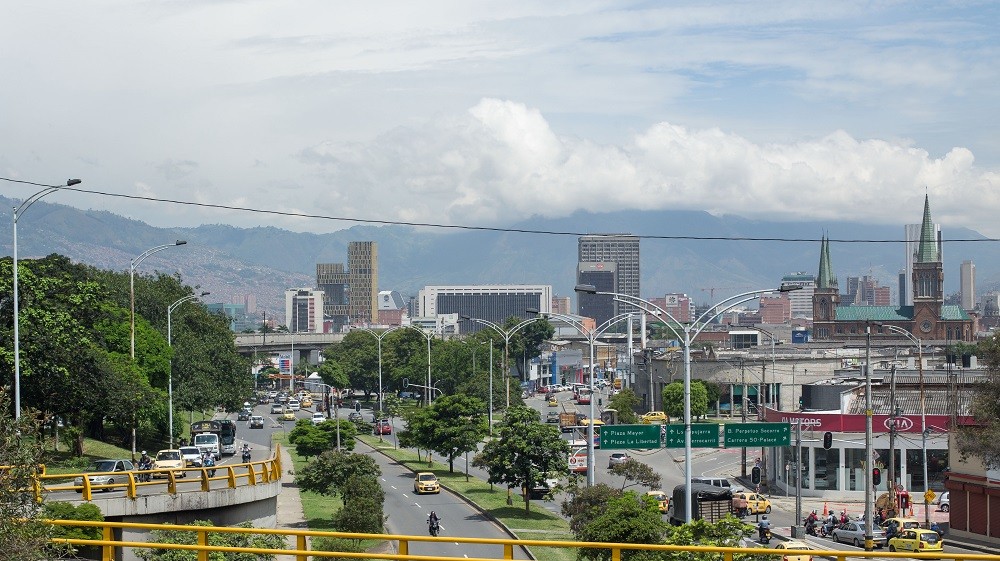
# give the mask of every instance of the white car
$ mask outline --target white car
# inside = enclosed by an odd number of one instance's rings
[[[318,425],[326,421],[327,419],[323,413],[317,413],[313,413],[311,420],[313,425]]]
[[[292,411],[298,411],[301,409],[300,402],[296,399],[292,398],[287,400],[287,405],[288,409]]]

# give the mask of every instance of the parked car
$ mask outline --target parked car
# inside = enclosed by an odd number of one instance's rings
[[[841,543],[850,543],[857,547],[863,547],[865,543],[865,528],[862,522],[851,521],[834,528],[832,535],[834,542]],[[887,540],[886,533],[880,528],[873,528],[872,533],[872,537],[875,547],[885,547]]]
[[[264,429],[264,420],[262,416],[251,416],[249,423],[249,428],[254,429]]]
[[[316,412],[312,414],[311,420],[313,425],[319,425],[327,420],[324,414]]]
[[[428,472],[420,472],[416,474],[414,481],[414,493],[418,494],[429,493],[440,493],[440,484],[435,474]]]
[[[157,452],[154,461],[154,469],[161,470],[177,469],[186,467],[185,462],[182,456],[181,450],[177,449],[165,449]],[[167,477],[167,472],[154,472],[153,477]],[[185,473],[181,472],[175,475],[179,477],[184,477]]]
[[[799,540],[786,540],[788,541],[779,542],[775,547],[775,549],[788,550],[812,550],[813,548],[804,542]],[[812,561],[813,557],[811,554],[787,555],[787,554],[782,557],[783,561]]]
[[[948,491],[944,491],[939,494],[934,502],[938,505],[938,510],[945,512],[950,512],[950,499]]]
[[[184,461],[185,467],[201,467],[202,463],[202,456],[199,448],[195,446],[184,446],[179,448],[182,457]]]
[[[609,458],[609,469],[614,466],[622,464],[630,460],[632,458],[625,452],[613,452]]]
[[[104,459],[96,461],[87,471],[97,473],[94,475],[88,475],[87,478],[91,485],[111,485],[128,481],[128,472],[135,471],[135,467],[130,460],[122,459]],[[76,492],[82,493],[83,477],[76,477],[73,484],[77,486]],[[111,491],[112,487],[107,487],[100,490]]]
[[[919,528],[906,529],[902,530],[899,534],[888,541],[889,545],[889,551],[907,551],[917,553],[922,553],[932,551],[942,551],[944,540],[940,537],[936,531]]]

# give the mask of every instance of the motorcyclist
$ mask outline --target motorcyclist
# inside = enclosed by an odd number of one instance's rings
[[[243,463],[249,463],[251,459],[251,451],[249,445],[246,443],[244,443],[242,449],[242,459]]]
[[[766,514],[762,516],[762,517],[757,526],[758,528],[758,532],[761,543],[768,543],[770,536],[770,522]]]
[[[215,462],[214,455],[210,451],[206,451],[204,454],[202,463],[203,467],[208,468],[214,468]],[[213,477],[217,471],[214,469],[208,469],[208,477]]]
[[[824,533],[827,535],[829,535],[837,525],[839,520],[835,514],[833,510],[830,510],[823,527]]]
[[[147,451],[143,450],[138,464],[138,468],[140,471],[147,472],[153,468],[153,460],[148,456]],[[151,480],[151,474],[147,473],[140,473],[140,481],[147,481]]]
[[[438,532],[439,528],[439,520],[440,520],[435,511],[431,511],[428,517],[428,525],[431,536],[436,536]]]
[[[805,529],[807,533],[812,535],[816,535],[816,526],[818,522],[818,518],[817,511],[813,510],[807,517],[805,521]]]

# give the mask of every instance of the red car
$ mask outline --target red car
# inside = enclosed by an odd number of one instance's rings
[[[388,435],[392,433],[392,427],[387,419],[381,419],[376,422],[373,428],[373,433],[376,435]]]

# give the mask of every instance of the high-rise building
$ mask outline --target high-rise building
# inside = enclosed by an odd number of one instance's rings
[[[970,260],[966,260],[961,263],[960,270],[960,304],[963,309],[970,311],[975,309],[976,302],[975,287],[975,264]]]
[[[613,262],[616,266],[615,275],[615,292],[637,297],[640,297],[640,242],[639,237],[629,234],[589,234],[578,238],[578,262],[583,263]],[[614,310],[616,314],[634,310],[634,307],[616,301]]]
[[[287,327],[291,333],[305,332],[322,333],[324,325],[323,318],[323,291],[310,288],[287,289],[285,293]]]
[[[349,242],[348,251],[348,276],[350,289],[348,314],[352,324],[371,324],[377,316],[378,304],[378,258],[377,243],[373,241]]]
[[[921,238],[924,234],[923,230],[924,224],[909,224],[904,226],[904,233],[905,239],[904,250],[905,254],[904,257],[906,265],[903,278],[904,286],[901,287],[900,301],[900,305],[913,306],[913,298],[914,288],[912,284],[913,274],[913,265],[916,260],[915,255],[920,246]],[[933,235],[934,239],[939,239],[941,232],[940,224],[933,224]],[[941,255],[940,257],[943,263],[943,249],[940,250]]]
[[[600,261],[602,262],[578,262],[577,283],[594,286],[597,292],[617,292],[616,277],[616,263],[612,262]],[[596,324],[600,325],[609,320],[615,315],[616,303],[612,294],[578,293],[578,315],[594,319]]]
[[[358,241],[348,243],[347,267],[342,263],[320,263],[316,264],[317,286],[325,293],[323,314],[335,331],[340,331],[346,326],[353,324],[367,325],[377,322],[378,310],[378,260],[377,243],[373,241]]]
[[[502,324],[511,316],[526,319],[533,316],[526,311],[530,308],[544,314],[551,313],[552,289],[550,285],[467,285],[465,286],[427,286],[419,291],[419,317],[432,318],[450,314],[480,319]],[[484,326],[480,323],[465,321],[460,323],[462,333],[478,331]]]
[[[781,287],[800,287],[800,289],[785,293],[788,297],[790,304],[790,312],[792,318],[812,318],[812,299],[814,290],[816,286],[816,280],[815,276],[804,272],[795,272],[783,277],[781,281]]]

